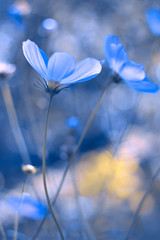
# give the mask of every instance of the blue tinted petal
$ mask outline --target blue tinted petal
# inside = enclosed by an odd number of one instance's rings
[[[144,66],[141,64],[136,63],[132,61],[127,61],[121,68],[119,72],[119,75],[122,79],[127,80],[137,81],[142,80],[145,78]]]
[[[146,78],[140,81],[126,81],[125,79],[126,84],[135,90],[140,91],[138,92],[143,92],[154,93],[158,91],[159,89],[159,87],[148,79],[149,78],[145,77]]]
[[[46,66],[48,65],[48,58],[46,54],[43,50],[39,48],[40,52],[42,56]]]
[[[71,75],[66,78],[62,79],[60,83],[63,84],[70,84],[72,83],[86,81],[91,79],[98,75],[101,71],[102,67],[100,61],[97,60],[93,58],[86,58],[78,63],[76,67],[74,72]]]
[[[39,48],[38,47],[35,43],[29,40],[28,40],[24,42],[23,43],[23,52],[25,57],[30,64],[44,79],[48,80],[47,68],[47,64],[48,60],[46,54]]]
[[[36,220],[41,219],[46,215],[47,210],[45,206],[40,202],[35,199],[31,198],[32,197],[26,196],[25,195],[22,197],[14,196],[10,197],[7,199],[7,203],[11,210],[15,213],[18,211],[18,214],[23,217]]]
[[[127,61],[127,53],[124,49],[122,44],[119,42],[118,37],[108,34],[106,36],[105,34],[103,47],[104,49],[104,55],[108,63],[110,68],[117,73],[119,73],[119,70],[123,64]]]
[[[67,77],[75,70],[76,62],[75,58],[70,54],[66,52],[55,52],[49,59],[48,64],[48,68],[49,80],[53,80],[57,82],[58,82],[63,78]]]
[[[153,8],[151,9],[146,13],[146,17],[147,23],[152,33],[156,35],[160,35],[160,11],[159,11],[156,9]]]

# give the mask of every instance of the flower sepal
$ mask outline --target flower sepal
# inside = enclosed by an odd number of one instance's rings
[[[47,93],[52,96],[56,95],[61,91],[69,87],[70,87],[70,85],[60,84],[59,82],[55,82],[52,80],[47,83],[45,79],[40,79],[32,85],[34,85],[34,86],[43,91]]]

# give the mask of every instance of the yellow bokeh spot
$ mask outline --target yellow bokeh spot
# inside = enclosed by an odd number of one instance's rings
[[[127,198],[139,186],[140,182],[136,172],[138,168],[137,162],[132,159],[127,158],[125,159],[114,159],[111,153],[107,152],[98,153],[92,152],[85,157],[77,168],[77,173],[79,169],[80,175],[79,190],[82,195],[95,195],[102,191],[107,189],[107,192],[116,196],[123,199]]]

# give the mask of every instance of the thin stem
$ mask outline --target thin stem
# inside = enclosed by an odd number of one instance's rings
[[[17,145],[19,149],[20,154],[24,163],[27,164],[31,162],[30,159],[28,151],[22,134],[18,121],[16,112],[13,101],[10,89],[8,83],[2,85],[2,93],[4,101],[7,111],[10,123],[14,137],[16,141]]]
[[[21,206],[23,199],[23,194],[24,192],[27,179],[27,176],[26,176],[22,187],[21,194],[21,198],[20,203],[18,207],[18,209],[16,213],[15,219],[14,230],[14,240],[17,240],[18,227],[19,217],[19,210]]]
[[[63,174],[60,184],[58,188],[55,196],[52,203],[52,205],[53,207],[58,197],[63,186],[63,184],[65,180],[67,174],[74,160],[74,159],[78,152],[84,139],[87,132],[93,120],[100,105],[106,93],[111,82],[112,81],[108,81],[107,85],[104,89],[98,100],[98,101],[92,113],[91,114],[87,123],[82,134],[76,147],[75,150],[71,156],[69,160],[69,163],[66,168]],[[46,215],[43,219],[35,234],[32,239],[33,240],[35,240],[40,232],[49,212],[49,210]]]
[[[133,221],[129,229],[126,237],[125,240],[128,240],[130,237],[134,229],[137,219],[139,214],[146,199],[151,192],[153,188],[153,186],[157,178],[160,173],[160,165],[159,167],[153,176],[151,181],[146,192],[145,193],[140,202],[135,213]]]
[[[79,193],[77,187],[75,176],[74,171],[74,165],[76,164],[73,164],[71,170],[70,169],[72,179],[73,187],[74,187],[75,197],[79,212],[81,220],[84,226],[84,228],[87,232],[87,234],[86,234],[88,238],[88,239],[92,240],[96,240],[95,236],[91,228],[89,223],[86,220],[83,213],[79,199]],[[82,238],[85,239],[85,236]]]
[[[66,168],[64,173],[60,182],[60,185],[59,185],[55,196],[52,203],[52,205],[53,207],[57,199],[63,185],[65,177],[67,173],[69,168],[69,163]],[[49,208],[46,214],[42,220],[36,232],[32,238],[32,240],[35,240],[38,236],[43,226],[50,211]]]
[[[48,192],[47,184],[46,179],[46,143],[47,135],[48,123],[50,108],[53,96],[54,95],[50,95],[50,98],[48,108],[46,120],[44,136],[43,151],[43,170],[42,168],[43,174],[43,181],[45,193],[49,208],[54,221],[56,225],[62,240],[64,240],[64,237],[59,224],[56,218],[52,208],[52,204],[51,204]]]
[[[2,224],[0,222],[0,232],[3,240],[7,240],[5,232]]]

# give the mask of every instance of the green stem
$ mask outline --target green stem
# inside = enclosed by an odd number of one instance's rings
[[[46,179],[46,143],[47,135],[48,123],[50,108],[53,96],[54,95],[50,95],[50,98],[48,108],[46,120],[44,136],[43,151],[43,170],[42,168],[43,176],[43,181],[45,193],[49,208],[54,221],[56,225],[62,240],[64,240],[64,237],[59,224],[56,218],[52,208],[52,204],[51,204],[48,192],[47,184]]]
[[[74,152],[71,156],[69,160],[69,163],[66,168],[63,174],[60,184],[58,188],[55,196],[52,203],[52,205],[53,207],[58,197],[61,190],[67,174],[74,160],[74,159],[78,152],[84,139],[87,132],[93,120],[100,105],[106,93],[111,82],[112,81],[108,81],[107,85],[104,89],[98,100],[98,101],[87,123],[81,136]],[[35,240],[40,232],[45,221],[49,212],[49,210],[46,215],[43,219],[35,234],[32,239],[33,240]]]
[[[128,240],[130,237],[133,231],[138,217],[144,203],[146,199],[151,192],[153,188],[153,186],[157,178],[160,173],[160,165],[159,167],[153,176],[149,186],[148,187],[148,188],[141,200],[139,204],[135,213],[133,221],[129,229],[126,237],[125,240]]]

